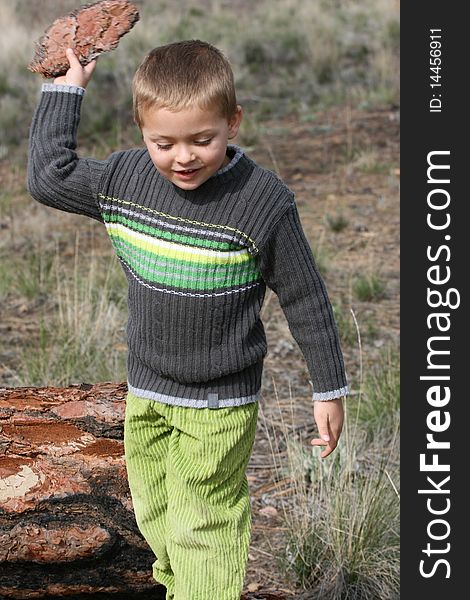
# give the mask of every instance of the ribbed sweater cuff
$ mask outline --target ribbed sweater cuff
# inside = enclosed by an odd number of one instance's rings
[[[347,385],[343,387],[333,391],[313,393],[312,397],[313,401],[326,401],[335,399],[340,398],[349,394],[349,389]]]
[[[85,92],[85,88],[78,86],[66,84],[43,83],[42,88],[42,92],[58,92],[75,94],[83,96]]]

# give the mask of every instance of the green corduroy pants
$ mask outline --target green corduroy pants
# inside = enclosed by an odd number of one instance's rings
[[[244,581],[251,533],[251,509],[246,469],[253,448],[258,412],[258,402],[235,407],[213,409],[180,407],[141,398],[127,393],[124,429],[125,457],[129,483],[137,525],[156,556],[153,566],[153,578],[167,588],[166,600],[239,600]]]

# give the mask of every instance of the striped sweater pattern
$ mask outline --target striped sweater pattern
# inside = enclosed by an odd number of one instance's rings
[[[103,223],[128,281],[127,365],[129,390],[137,396],[169,404],[199,408],[221,408],[255,402],[259,399],[267,340],[260,315],[267,286],[277,294],[291,331],[305,358],[313,387],[313,400],[328,400],[347,394],[348,388],[338,334],[326,288],[316,266],[309,243],[303,231],[293,193],[275,174],[259,166],[238,147],[231,145],[227,148],[228,164],[195,190],[182,190],[163,177],[155,168],[146,149],[139,148],[115,152],[104,160],[78,157],[76,141],[84,90],[72,86],[45,84],[31,125],[28,164],[28,189],[35,200],[54,208],[91,217]]]
[[[256,251],[256,245],[245,233],[233,227],[196,221],[164,213],[124,200],[100,195],[100,205],[105,225],[117,255],[138,282],[150,289],[164,293],[204,297],[244,291],[259,284],[261,274],[255,258],[250,251]]]

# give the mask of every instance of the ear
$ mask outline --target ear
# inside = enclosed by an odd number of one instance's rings
[[[241,105],[237,105],[236,111],[229,121],[229,128],[228,139],[233,139],[237,135],[242,119],[243,115],[243,111]]]

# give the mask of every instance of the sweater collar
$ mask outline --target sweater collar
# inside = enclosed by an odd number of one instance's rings
[[[217,177],[227,172],[235,167],[235,166],[244,154],[243,150],[239,146],[233,145],[228,145],[227,148],[226,155],[230,158],[230,162],[226,165],[218,170],[212,177]]]
[[[226,182],[228,182],[242,178],[248,174],[253,169],[253,162],[247,156],[242,148],[233,144],[227,145],[227,155],[231,161],[227,165],[221,168],[199,188],[203,188],[207,185],[211,185],[215,184],[220,185]]]

